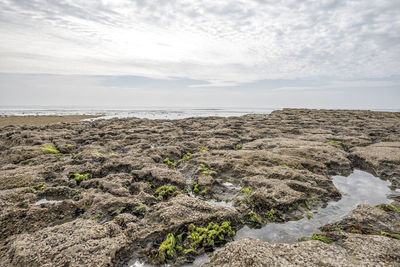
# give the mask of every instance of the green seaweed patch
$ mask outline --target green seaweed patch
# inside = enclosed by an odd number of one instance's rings
[[[274,221],[276,211],[273,209],[269,210],[271,211],[266,212],[266,215],[269,221]]]
[[[210,150],[208,148],[204,147],[202,148],[201,148],[199,152],[202,153],[207,152]]]
[[[379,208],[385,211],[394,211],[398,213],[400,213],[400,209],[393,205],[389,204],[383,204],[379,206]]]
[[[252,191],[252,187],[250,186],[246,188],[244,188],[240,191],[246,196],[248,196]]]
[[[219,225],[216,223],[210,222],[206,228],[201,227],[197,227],[193,224],[189,225],[188,230],[187,242],[186,243],[189,248],[197,249],[201,248],[214,247],[219,244],[226,243],[227,240],[231,240],[236,234],[234,230],[233,231],[230,225],[230,222],[224,221]]]
[[[168,157],[163,160],[163,161],[167,166],[171,168],[175,168],[177,164],[178,163],[171,161]]]
[[[313,218],[313,214],[309,213],[306,214],[307,219],[311,220],[309,219]]]
[[[208,187],[204,189],[199,193],[203,196],[207,196],[205,195],[209,194],[210,190],[211,190],[210,187]]]
[[[197,254],[196,250],[193,248],[188,248],[190,249],[185,249],[183,253],[186,255],[189,254],[195,254],[193,255]]]
[[[241,144],[237,144],[235,147],[236,150],[238,150],[242,149],[243,145]]]
[[[153,255],[152,260],[158,263],[163,264],[177,261],[183,263],[180,261],[192,261],[193,256],[203,253],[206,248],[212,250],[214,247],[222,245],[229,241],[232,241],[236,233],[231,227],[230,222],[226,221],[220,225],[211,221],[206,228],[198,227],[193,224],[188,225],[187,233],[181,234],[175,236],[173,233],[169,233]]]
[[[41,146],[41,148],[42,152],[47,153],[49,153],[57,155],[60,153],[53,145],[43,145],[45,146]]]
[[[327,144],[335,146],[341,148],[345,150],[349,150],[349,147],[345,145],[341,142],[333,140],[329,140],[327,143]]]
[[[391,238],[397,239],[400,240],[400,234],[394,234],[381,231],[380,234],[380,235],[385,236]]]
[[[148,182],[144,182],[148,185],[148,187],[152,188],[156,188],[154,187],[156,186],[151,183],[147,181]]]
[[[209,168],[204,165],[206,164],[200,163],[199,166],[201,169],[201,174],[202,176],[206,176],[210,174],[211,170],[210,168],[209,170]]]
[[[188,161],[190,158],[192,154],[191,153],[187,153],[183,155],[182,158],[175,162],[170,160],[168,157],[163,160],[163,161],[169,168],[173,168],[177,167],[180,163],[184,161]]]
[[[256,213],[252,211],[250,211],[249,213],[248,211],[247,218],[248,221],[253,227],[258,228],[262,226],[262,221],[259,215]]]
[[[79,173],[71,173],[67,176],[71,179],[73,179],[78,183],[80,183],[81,182],[92,178],[92,174],[88,173],[81,174]]]
[[[41,191],[41,190],[45,189],[46,185],[44,184],[39,184],[37,185],[33,185],[28,187],[37,191]]]
[[[341,148],[342,143],[337,141],[331,140],[327,142],[327,144],[332,145],[340,146]]]
[[[194,184],[193,187],[193,192],[197,194],[200,192],[199,185],[200,184]]]
[[[325,243],[330,244],[332,243],[332,239],[326,235],[324,234],[314,234],[311,238],[311,240],[317,240]]]
[[[332,243],[332,239],[326,234],[315,234],[311,237],[302,237],[298,238],[298,241],[301,242],[312,240],[317,240],[323,242],[327,244],[331,244]]]
[[[165,263],[167,259],[168,260],[173,260],[177,256],[176,247],[176,241],[175,236],[171,233],[169,233],[166,238],[165,241],[163,241],[158,250],[158,259],[160,263]]]
[[[175,196],[182,193],[174,186],[170,185],[171,186],[165,185],[158,187],[155,191],[154,195],[158,197],[160,196],[164,198],[162,199],[167,199],[172,196]]]

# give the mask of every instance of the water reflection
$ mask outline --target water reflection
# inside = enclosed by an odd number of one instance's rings
[[[296,242],[299,237],[310,236],[321,231],[317,228],[326,224],[335,222],[340,220],[348,214],[360,204],[368,204],[374,206],[381,204],[391,203],[390,196],[397,192],[391,191],[389,187],[390,182],[381,180],[366,172],[355,170],[349,177],[337,176],[332,177],[334,185],[342,194],[342,198],[336,202],[329,202],[326,208],[320,208],[314,212],[311,219],[304,218],[297,221],[291,221],[284,223],[270,223],[259,229],[251,229],[246,226],[237,232],[235,240],[245,237],[251,237],[271,242]]]

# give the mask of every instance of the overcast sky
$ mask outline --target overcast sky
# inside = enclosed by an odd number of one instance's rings
[[[175,0],[146,1],[142,0],[64,0],[53,1],[33,0],[0,0],[0,105],[166,106],[190,107],[273,107],[348,108],[400,108],[400,0],[353,1],[349,0],[286,1],[270,0],[225,1]]]

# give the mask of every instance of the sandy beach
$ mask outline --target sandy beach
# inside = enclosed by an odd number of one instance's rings
[[[59,123],[68,123],[81,121],[82,119],[94,118],[98,116],[86,115],[66,115],[64,116],[0,116],[0,127],[7,126],[20,126],[24,125],[29,126],[42,126]]]
[[[265,116],[255,114],[236,117],[204,117],[175,120],[153,120],[133,118],[78,122],[89,116],[37,117],[18,117],[0,118],[0,125],[14,124],[0,129],[0,266],[136,266],[143,263],[180,265],[186,263],[195,266],[236,266],[295,265],[299,261],[303,265],[357,266],[361,264],[395,266],[399,263],[400,247],[400,205],[397,191],[400,187],[400,113],[341,110],[282,109]],[[333,176],[342,176],[342,188],[346,189],[345,175],[357,175],[362,180],[363,172],[385,192],[390,191],[393,197],[383,195],[384,203],[359,205],[350,209],[345,217],[332,217],[333,221],[300,238],[300,242],[278,243],[254,238],[262,238],[255,231],[274,224],[284,226],[291,222],[312,220],[327,206],[346,197],[333,182]],[[363,201],[369,198],[358,192]]]

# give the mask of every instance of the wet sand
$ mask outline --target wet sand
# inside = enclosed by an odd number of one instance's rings
[[[59,123],[65,123],[78,122],[84,119],[99,117],[98,116],[88,115],[67,115],[65,116],[12,116],[0,117],[0,127],[9,126],[20,126],[24,125],[31,126],[42,126],[54,124]]]

